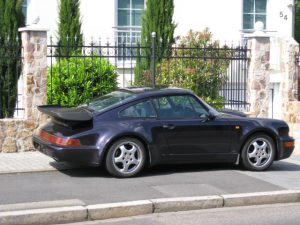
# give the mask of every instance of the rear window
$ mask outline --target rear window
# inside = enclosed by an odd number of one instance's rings
[[[135,98],[136,98],[136,94],[130,92],[122,91],[115,91],[94,99],[88,104],[83,106],[85,106],[94,111],[98,111],[99,112],[104,110],[107,108],[114,106],[120,105],[126,102]]]

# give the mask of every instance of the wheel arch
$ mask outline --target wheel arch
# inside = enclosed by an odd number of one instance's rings
[[[149,147],[148,148],[149,142],[145,138],[140,135],[133,133],[129,133],[127,134],[121,134],[114,137],[107,142],[104,149],[103,150],[102,156],[100,159],[100,161],[101,165],[105,165],[105,161],[109,148],[117,141],[124,138],[132,138],[136,139],[142,143],[145,149],[146,153],[146,164],[147,166],[150,165],[151,161],[151,155]]]
[[[273,141],[276,149],[275,150],[275,156],[274,160],[276,160],[278,159],[279,151],[278,153],[279,149],[278,142],[276,136],[277,136],[275,132],[271,130],[267,129],[259,129],[248,133],[243,139],[239,149],[239,154],[241,154],[244,147],[246,143],[249,139],[250,138],[255,135],[260,134],[264,134],[269,136]]]

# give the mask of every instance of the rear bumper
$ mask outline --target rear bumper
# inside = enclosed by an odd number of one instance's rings
[[[93,148],[89,147],[91,146],[78,148],[79,147],[67,148],[55,145],[52,144],[46,141],[45,141],[37,136],[33,136],[33,139],[32,139],[34,147],[39,151],[48,156],[49,156],[57,161],[74,163],[92,166],[98,166],[100,165],[99,154],[99,149],[95,148],[96,147]]]
[[[290,157],[293,152],[294,148],[294,146],[292,147],[286,147],[285,143],[288,142],[292,142],[296,141],[294,139],[290,137],[285,137],[287,138],[281,138],[279,141],[278,146],[279,148],[277,160],[285,159],[289,157]]]

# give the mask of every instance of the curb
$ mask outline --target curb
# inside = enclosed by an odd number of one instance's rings
[[[34,209],[0,212],[0,225],[25,225],[66,223],[79,222],[91,220],[99,220],[149,214],[155,213],[184,211],[226,207],[243,206],[267,204],[290,203],[300,202],[300,190],[285,190],[281,191],[262,192],[235,194],[189,197],[175,198],[166,198],[134,201],[115,203],[91,205],[85,206],[84,205],[76,206],[50,208]]]

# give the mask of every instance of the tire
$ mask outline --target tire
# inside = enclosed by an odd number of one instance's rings
[[[138,140],[133,138],[122,138],[112,144],[108,151],[106,158],[106,168],[108,172],[112,175],[116,177],[125,178],[132,177],[138,174],[143,168],[145,164],[146,160],[146,153],[144,145]]]
[[[269,136],[265,134],[261,133],[259,133],[252,136],[248,139],[243,147],[241,155],[242,161],[242,165],[247,169],[253,171],[263,171],[269,168],[272,164],[274,160],[276,152],[276,148],[273,139]]]

